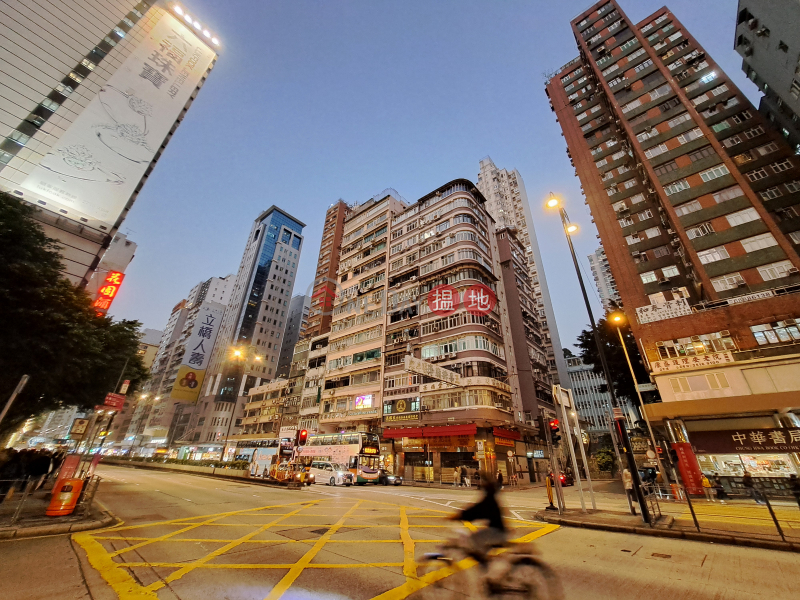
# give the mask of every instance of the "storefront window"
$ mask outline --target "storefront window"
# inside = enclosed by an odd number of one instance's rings
[[[769,454],[749,455],[723,454],[725,455],[697,455],[700,470],[706,473],[717,473],[723,476],[742,476],[746,469],[753,477],[786,477],[797,472],[789,455],[785,454],[767,455]]]

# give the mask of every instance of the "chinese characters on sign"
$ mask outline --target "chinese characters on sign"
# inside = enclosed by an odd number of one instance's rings
[[[125,402],[126,396],[120,394],[112,393],[108,393],[105,398],[104,405],[113,409],[119,410],[123,408]]]
[[[687,299],[683,298],[669,301],[663,303],[650,305],[636,308],[637,321],[641,324],[649,323],[662,320],[675,318],[692,314],[692,310]]]
[[[422,374],[437,380],[456,386],[461,386],[461,377],[456,373],[447,369],[442,368],[417,358],[407,355],[404,359],[404,366],[406,371]]]
[[[183,360],[178,372],[171,396],[176,399],[193,402],[198,399],[205,374],[221,322],[225,307],[219,303],[207,302],[201,305],[196,316],[191,335],[186,342]]]
[[[452,286],[444,284],[435,286],[428,294],[427,299],[430,311],[439,316],[448,316],[452,314],[462,305],[471,315],[487,315],[493,310],[497,302],[496,296],[490,288],[482,284],[473,285],[465,290],[462,298],[459,292]]]
[[[95,300],[92,305],[96,312],[100,315],[106,314],[114,298],[115,298],[125,276],[122,272],[109,271],[106,276],[98,291],[98,296]]]
[[[800,452],[800,428],[789,428],[785,429],[750,429],[694,432],[690,433],[690,440],[698,454],[716,454],[763,453],[784,452],[789,453]]]
[[[725,364],[734,362],[732,353],[728,351],[720,352],[696,356],[686,357],[656,361],[651,361],[651,369],[653,373],[659,373],[692,369]]]

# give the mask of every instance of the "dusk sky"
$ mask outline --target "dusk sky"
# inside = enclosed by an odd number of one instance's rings
[[[519,169],[526,185],[563,346],[570,347],[588,320],[558,216],[545,213],[542,205],[550,190],[564,198],[571,217],[583,227],[575,242],[597,312],[599,304],[586,257],[598,247],[598,238],[565,151],[565,144],[544,92],[545,76],[578,55],[568,21],[592,3],[588,1],[447,0],[425,1],[188,0],[182,5],[222,41],[218,62],[138,198],[121,230],[140,246],[111,312],[115,318],[137,319],[147,328],[163,329],[173,306],[199,281],[236,272],[252,221],[273,203],[306,223],[304,249],[294,294],[307,293],[313,281],[325,209],[340,197],[349,203],[364,201],[390,186],[411,203],[454,178],[477,180],[480,159],[489,155],[500,168]],[[741,73],[741,59],[733,49],[736,0],[675,0],[667,5],[750,99],[758,102],[756,88]],[[655,0],[622,0],[622,8],[637,22],[665,4]]]

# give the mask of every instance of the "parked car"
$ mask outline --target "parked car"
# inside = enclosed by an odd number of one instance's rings
[[[327,461],[312,461],[310,467],[311,473],[316,476],[316,480],[331,486],[342,485],[349,486],[353,484],[353,474],[343,465]]]
[[[388,471],[384,469],[380,469],[378,483],[384,485],[402,485],[403,479],[401,476],[396,475],[388,473]]]
[[[562,486],[570,486],[574,485],[574,479],[572,475],[570,474],[561,473],[560,476],[560,481]]]

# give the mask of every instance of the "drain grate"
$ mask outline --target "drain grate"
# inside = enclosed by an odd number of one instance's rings
[[[651,556],[654,557],[666,559],[668,559],[672,558],[672,555],[657,553],[652,553]]]

